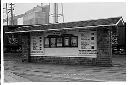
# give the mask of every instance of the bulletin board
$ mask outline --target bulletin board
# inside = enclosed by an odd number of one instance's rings
[[[44,45],[43,47],[44,42],[43,33],[41,32],[33,32],[35,33],[31,33],[31,54],[34,55],[43,55],[44,53]]]
[[[96,31],[84,30],[79,30],[79,55],[85,55],[83,56],[90,55],[94,55],[94,57],[97,53],[97,42],[96,35],[97,37]]]

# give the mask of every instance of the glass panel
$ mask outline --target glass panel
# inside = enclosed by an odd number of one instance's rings
[[[62,47],[62,38],[57,38],[57,47]]]
[[[76,47],[77,45],[77,37],[72,37],[71,40],[71,46]]]
[[[45,46],[43,47],[49,47],[49,38],[45,38]]]
[[[50,46],[52,47],[56,47],[56,38],[51,38],[51,41]]]
[[[64,46],[69,46],[69,37],[65,37],[64,40]]]

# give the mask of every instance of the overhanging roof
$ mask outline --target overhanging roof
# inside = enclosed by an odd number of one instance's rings
[[[91,29],[89,28],[93,29],[100,26],[117,26],[119,24],[124,24],[123,21],[122,17],[116,17],[112,18],[101,19],[93,20],[82,21],[72,22],[60,23],[52,24],[38,25],[22,25],[8,26],[8,28],[12,28],[14,29],[6,30],[5,29],[5,33],[12,33],[21,32],[25,32],[40,31],[44,31],[55,30],[70,29],[82,28],[87,29]],[[5,27],[7,27],[6,25]]]

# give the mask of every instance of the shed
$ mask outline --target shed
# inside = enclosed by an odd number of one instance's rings
[[[30,62],[41,62],[54,63],[73,64],[78,64],[95,65],[108,66],[112,66],[112,51],[111,38],[112,32],[117,31],[115,30],[119,27],[117,26],[120,25],[124,24],[123,19],[122,17],[113,17],[115,18],[110,18],[93,20],[81,21],[74,22],[58,23],[54,24],[36,25],[24,25],[8,26],[4,26],[4,28],[8,28],[10,30],[6,30],[5,33],[8,34],[17,34],[23,38],[21,38],[22,48],[22,60],[26,60]]]

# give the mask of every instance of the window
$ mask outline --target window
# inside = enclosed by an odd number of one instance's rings
[[[51,49],[52,47],[56,47],[56,38],[50,38],[50,45]]]
[[[73,47],[77,47],[78,45],[78,41],[77,37],[71,37],[71,46]]]
[[[66,47],[70,46],[69,39],[69,37],[64,37],[64,46]]]
[[[64,47],[78,47],[78,37],[76,36],[71,35],[67,34],[59,36],[57,35],[49,35],[43,39],[46,39],[44,40],[44,44],[45,46],[43,47],[47,48],[51,48]]]
[[[62,47],[62,38],[60,37],[58,38],[57,39],[57,47]]]
[[[46,38],[45,36],[44,41],[44,47],[47,48],[49,47],[49,38]]]

